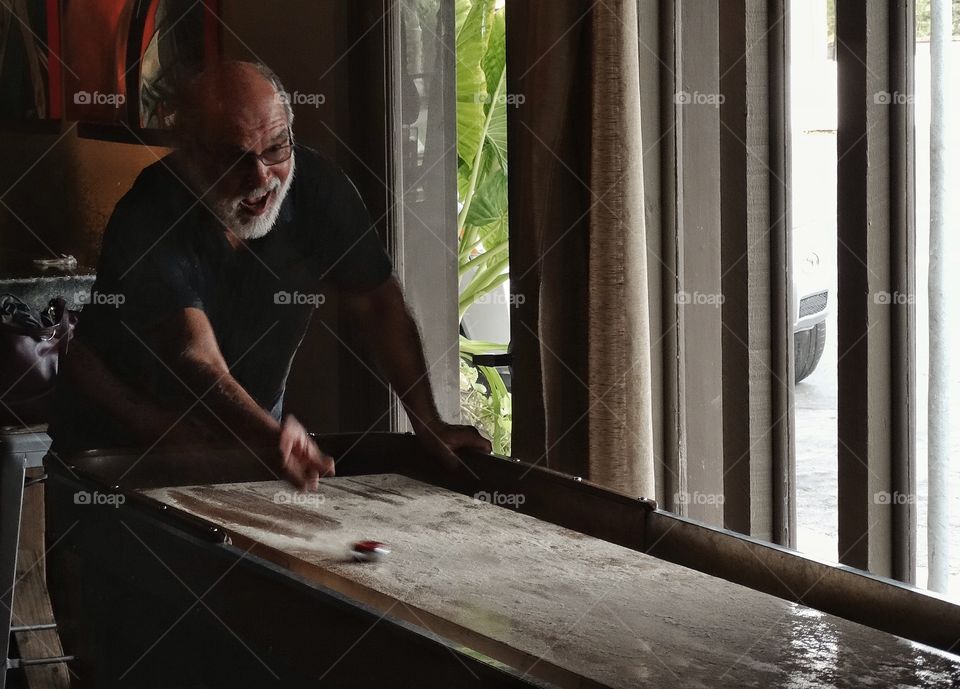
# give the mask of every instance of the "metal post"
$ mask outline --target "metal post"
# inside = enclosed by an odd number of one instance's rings
[[[945,593],[948,587],[949,533],[948,521],[949,481],[951,356],[949,339],[952,302],[954,295],[950,293],[947,226],[946,149],[948,120],[946,111],[948,82],[947,67],[952,28],[950,0],[932,0],[930,49],[931,71],[930,177],[929,278],[929,382],[928,405],[928,573],[928,589]]]

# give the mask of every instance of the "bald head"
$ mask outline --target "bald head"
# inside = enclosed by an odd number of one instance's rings
[[[222,61],[209,66],[187,83],[178,96],[176,106],[176,126],[182,145],[188,147],[196,143],[209,143],[219,138],[236,139],[239,135],[276,122],[282,122],[289,126],[293,124],[293,112],[282,84],[276,74],[263,64],[243,61]]]

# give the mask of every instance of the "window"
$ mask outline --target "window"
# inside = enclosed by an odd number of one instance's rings
[[[507,108],[516,105],[517,98],[506,91],[505,9],[503,0],[456,0],[458,204],[457,218],[460,337],[460,377],[461,411],[464,421],[475,425],[492,441],[495,454],[511,455],[511,424],[510,371],[507,358],[495,356],[506,352],[510,338],[510,307],[519,296],[511,295],[509,287],[509,257],[507,163]]]

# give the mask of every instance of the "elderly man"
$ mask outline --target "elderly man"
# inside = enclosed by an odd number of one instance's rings
[[[419,336],[387,257],[355,188],[340,170],[314,151],[293,142],[293,114],[278,78],[266,66],[230,61],[204,70],[180,95],[177,111],[178,150],[144,170],[116,207],[105,232],[93,298],[83,313],[62,374],[52,431],[55,451],[114,446],[150,446],[157,443],[194,443],[199,438],[239,441],[252,448],[272,448],[262,459],[297,486],[315,489],[319,477],[333,473],[333,460],[321,452],[295,419],[281,416],[285,384],[294,355],[306,330],[317,299],[287,300],[289,294],[321,294],[324,283],[336,284],[350,325],[366,340],[401,399],[419,439],[438,460],[455,466],[455,450],[468,447],[489,451],[491,446],[472,427],[446,424],[437,414]]]

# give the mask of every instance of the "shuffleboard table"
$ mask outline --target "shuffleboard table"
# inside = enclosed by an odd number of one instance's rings
[[[960,657],[951,653],[960,640],[960,609],[945,599],[854,570],[813,561],[796,553],[665,513],[649,500],[617,494],[571,477],[500,457],[471,454],[457,472],[446,472],[423,456],[413,436],[377,434],[317,438],[322,447],[337,458],[337,477],[323,480],[317,493],[299,493],[273,476],[251,453],[211,448],[140,455],[97,451],[60,461],[48,457],[48,578],[66,649],[78,658],[75,668],[79,686],[116,687],[885,687],[960,687]],[[379,562],[356,562],[350,545],[363,540],[383,541],[391,552]]]

